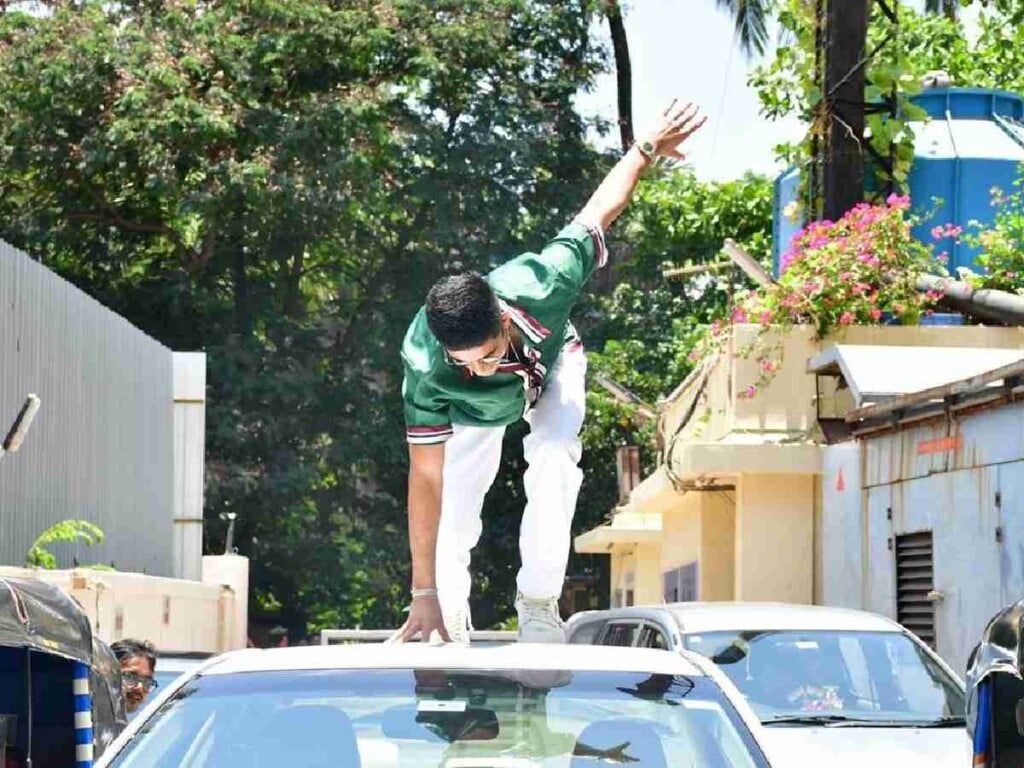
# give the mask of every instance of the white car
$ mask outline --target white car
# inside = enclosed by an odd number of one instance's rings
[[[157,689],[165,688],[171,684],[180,676],[191,672],[200,667],[213,654],[183,654],[179,655],[164,655],[158,656],[154,674],[157,684]]]
[[[238,651],[215,658],[161,692],[106,751],[96,768],[593,768],[614,763],[649,768],[770,768],[757,718],[721,673],[701,657],[629,649],[517,644],[479,648],[411,643],[387,645],[355,645]]]
[[[567,628],[570,643],[659,648],[672,651],[697,652],[712,660],[746,697],[762,724],[772,757],[781,766],[858,766],[899,766],[903,768],[960,768],[971,763],[972,751],[964,726],[964,684],[950,668],[914,635],[885,617],[863,612],[817,606],[752,603],[680,603],[654,607],[638,607],[586,612],[573,616]]]

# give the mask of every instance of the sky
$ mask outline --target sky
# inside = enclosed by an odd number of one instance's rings
[[[800,123],[796,118],[772,123],[760,117],[756,92],[745,83],[756,61],[748,61],[735,44],[731,17],[717,8],[714,0],[634,0],[625,3],[625,22],[633,73],[634,130],[637,137],[652,129],[661,110],[674,98],[697,104],[708,118],[706,126],[687,143],[687,156],[699,178],[720,180],[739,177],[747,170],[768,174],[778,169],[774,159],[774,145],[801,137]],[[614,71],[601,76],[593,93],[581,95],[577,103],[584,114],[616,119],[616,84]],[[615,130],[599,142],[602,146],[617,146],[619,132]],[[595,31],[608,42],[607,24],[603,24]]]
[[[804,133],[796,117],[774,122],[761,118],[756,91],[747,85],[748,76],[758,61],[746,59],[735,43],[731,17],[717,7],[715,0],[624,0],[625,22],[633,72],[633,102],[635,133],[639,137],[652,128],[659,113],[673,97],[698,104],[708,117],[708,124],[688,142],[688,159],[701,180],[724,180],[736,178],[748,170],[770,175],[782,169],[775,162],[773,148],[780,143],[799,140]],[[578,97],[578,106],[585,115],[599,115],[614,121],[616,117],[616,87],[614,71],[599,77],[595,91]],[[613,148],[619,143],[616,129],[597,143]],[[594,29],[611,49],[606,22]],[[924,0],[915,0],[907,4],[921,8]]]

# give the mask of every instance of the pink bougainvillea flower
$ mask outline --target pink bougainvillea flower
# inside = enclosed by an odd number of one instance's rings
[[[843,312],[839,319],[839,323],[842,325],[848,325],[852,324],[855,318],[852,312],[847,311]]]
[[[942,226],[934,226],[931,231],[931,235],[933,239],[938,240],[943,239],[945,230]]]
[[[738,307],[733,310],[731,317],[731,320],[733,323],[740,324],[746,323],[748,319],[746,311],[742,307]]]
[[[891,194],[886,201],[889,207],[898,210],[908,210],[910,207],[910,198],[906,195],[901,195]]]
[[[765,373],[773,373],[776,369],[776,365],[775,361],[771,360],[765,360],[762,364],[762,368]]]
[[[870,312],[872,319],[876,321],[880,320],[882,316],[882,311],[874,307]]]
[[[750,399],[756,396],[757,390],[756,385],[749,385],[744,391],[740,393],[741,398]]]

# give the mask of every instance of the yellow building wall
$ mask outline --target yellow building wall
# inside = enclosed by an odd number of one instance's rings
[[[699,570],[699,599],[706,601],[729,601],[734,599],[735,585],[735,547],[736,524],[735,493],[718,491],[701,494],[701,560]]]
[[[774,601],[808,604],[813,603],[814,567],[814,481],[811,475],[785,475],[743,474],[737,488],[735,552],[736,584],[735,599],[741,601]]]
[[[614,546],[611,555],[611,593],[610,598],[613,602],[617,591],[621,589],[624,596],[627,590],[633,590],[633,605],[656,604],[662,603],[661,574],[660,568],[661,550],[660,545],[644,544],[646,545]]]
[[[635,604],[640,605],[656,605],[662,603],[661,553],[660,545],[646,544],[637,546],[635,551],[636,565],[636,579]]]
[[[675,505],[662,513],[662,554],[660,566],[660,574],[700,559],[701,553],[701,494],[697,493],[677,494]]]
[[[733,599],[735,575],[735,496],[722,492],[693,492],[679,495],[674,507],[663,512],[662,521],[662,540],[661,574],[693,562],[698,562],[698,599],[715,601]]]

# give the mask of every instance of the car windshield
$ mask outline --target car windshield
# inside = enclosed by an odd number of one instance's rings
[[[766,768],[766,764],[742,721],[715,684],[706,678],[608,672],[375,670],[258,672],[203,676],[190,681],[152,715],[110,765],[122,768],[310,768],[329,765],[347,768],[449,766],[497,767],[562,766],[580,768],[608,763],[644,767]]]
[[[895,725],[942,724],[964,716],[964,696],[958,684],[918,644],[899,632],[787,631],[736,631],[694,634],[684,637],[684,646],[713,660],[747,698],[762,722],[812,723],[816,716],[836,722],[875,722]]]

